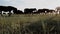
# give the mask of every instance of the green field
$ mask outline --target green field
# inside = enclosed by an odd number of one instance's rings
[[[60,34],[59,31],[60,33],[60,15],[51,15],[45,14],[47,15],[39,14],[32,14],[34,15],[28,14],[23,14],[19,15],[11,15],[10,17],[4,16],[5,17],[0,16],[0,34]]]

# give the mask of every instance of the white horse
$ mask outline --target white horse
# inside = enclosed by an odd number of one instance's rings
[[[9,11],[4,12],[6,11],[2,11],[2,14],[7,14],[5,15],[9,14]],[[11,10],[11,14],[14,14],[13,10]]]

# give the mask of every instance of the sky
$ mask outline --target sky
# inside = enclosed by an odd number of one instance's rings
[[[60,0],[0,0],[0,5],[3,6],[13,6],[20,10],[22,10],[22,11],[26,8],[33,8],[42,9],[43,8],[54,9],[58,6],[60,6]]]

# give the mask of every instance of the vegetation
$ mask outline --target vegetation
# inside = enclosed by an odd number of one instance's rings
[[[23,14],[19,15],[13,15],[9,17],[5,16],[4,17],[0,16],[0,34],[60,34],[60,15],[51,15],[45,14],[47,15],[39,14],[32,14],[34,15],[28,14]]]

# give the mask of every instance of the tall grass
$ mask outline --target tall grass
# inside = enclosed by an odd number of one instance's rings
[[[57,15],[51,15],[45,14],[47,15],[35,14],[34,15],[28,14],[22,14],[20,15],[13,15],[9,17],[5,16],[7,17],[3,16],[5,17],[0,16],[0,34],[59,34],[60,30],[60,26],[59,28],[60,24],[60,15],[55,16]]]

